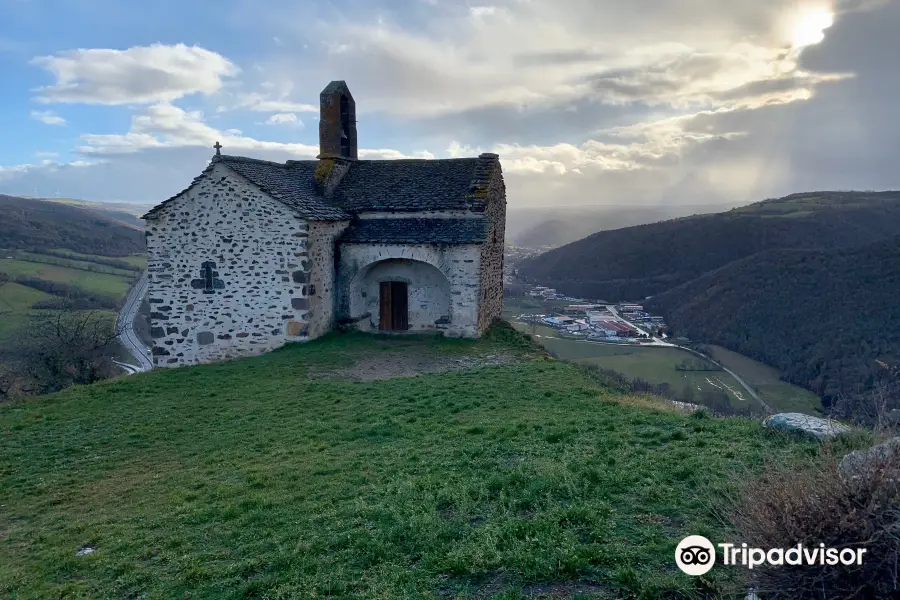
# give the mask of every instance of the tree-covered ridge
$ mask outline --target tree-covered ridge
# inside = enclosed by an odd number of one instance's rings
[[[900,192],[813,192],[769,200],[721,213],[682,218],[653,224],[601,232],[523,262],[519,270],[526,278],[554,287],[565,293],[614,301],[621,299],[631,300],[657,294],[687,282],[707,272],[758,253],[776,249],[796,249],[819,250],[851,247],[894,236],[900,223]]]
[[[82,253],[113,257],[119,257],[145,252],[144,237],[141,229],[90,209],[55,202],[51,202],[0,195],[0,248],[25,250],[62,248]]]
[[[812,389],[830,403],[842,396],[852,396],[872,386],[884,368],[876,361],[889,362],[900,358],[900,304],[897,299],[900,288],[900,236],[859,247],[825,251],[803,250],[775,250],[761,253],[711,272],[662,294],[645,303],[653,310],[660,311],[679,334],[722,345],[778,368],[790,382]]]

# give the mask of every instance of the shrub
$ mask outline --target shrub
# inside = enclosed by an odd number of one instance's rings
[[[866,548],[861,566],[776,566],[764,565],[747,572],[762,598],[800,600],[899,598],[898,565],[900,561],[900,455],[878,462],[855,478],[842,478],[835,453],[827,450],[801,471],[776,466],[745,487],[743,497],[737,500],[729,511],[728,517],[740,540],[757,549],[788,548],[800,544],[815,549],[822,543],[828,548]]]

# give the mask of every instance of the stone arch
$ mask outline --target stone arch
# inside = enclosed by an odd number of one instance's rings
[[[379,290],[382,282],[393,281],[407,283],[408,297],[409,331],[423,331],[447,329],[452,321],[452,303],[451,284],[445,273],[430,261],[400,256],[383,258],[369,263],[359,270],[349,283],[348,290],[350,314],[356,316],[369,315],[359,322],[359,329],[366,331],[379,330]]]

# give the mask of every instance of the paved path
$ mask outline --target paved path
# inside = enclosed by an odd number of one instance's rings
[[[674,346],[703,358],[703,359],[716,365],[724,371],[732,376],[748,393],[755,400],[770,414],[774,414],[776,412],[760,398],[758,394],[742,379],[734,372],[710,357],[690,348],[683,346]]]
[[[118,337],[120,342],[133,356],[137,364],[115,362],[130,374],[151,370],[153,366],[149,348],[143,344],[134,329],[134,321],[138,314],[142,302],[148,288],[149,279],[146,270],[138,282],[128,294],[126,301],[117,318],[117,330],[121,332]]]

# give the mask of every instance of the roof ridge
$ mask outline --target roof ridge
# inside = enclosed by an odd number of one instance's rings
[[[233,155],[220,155],[213,158],[217,162],[223,162],[227,163],[232,162],[238,162],[262,164],[283,167],[287,166],[287,163],[283,163],[274,161],[249,157]]]
[[[417,158],[403,157],[405,158],[387,159],[359,159],[354,163],[387,163],[410,162],[435,162],[468,161],[473,161],[478,160],[479,157],[463,157],[441,158]]]

